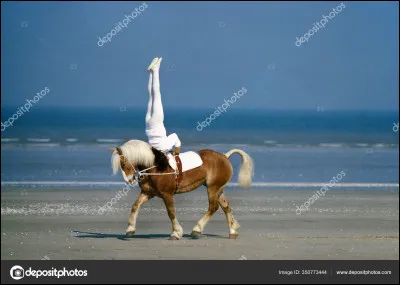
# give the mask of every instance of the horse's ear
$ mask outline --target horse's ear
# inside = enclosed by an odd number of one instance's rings
[[[118,147],[116,147],[116,149],[119,155],[123,155],[122,150]]]
[[[109,151],[112,153],[114,153],[115,149],[109,148]]]

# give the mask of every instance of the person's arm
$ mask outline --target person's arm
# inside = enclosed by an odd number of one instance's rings
[[[173,152],[174,155],[179,155],[180,153],[180,147],[175,147],[174,151]]]
[[[175,136],[175,143],[174,147],[175,147],[174,151],[174,155],[178,155],[180,154],[181,146],[181,142],[179,138],[176,134],[174,134]]]

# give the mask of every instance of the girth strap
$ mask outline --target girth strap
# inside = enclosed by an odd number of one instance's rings
[[[182,163],[180,158],[179,155],[176,155],[175,158],[177,168],[177,172],[178,172],[176,176],[176,189],[177,191],[182,180]]]

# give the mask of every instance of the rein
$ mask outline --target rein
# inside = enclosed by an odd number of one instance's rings
[[[176,171],[167,173],[146,173],[146,171],[151,169],[156,168],[156,166],[152,166],[152,167],[139,171],[136,171],[136,168],[135,170],[137,174],[138,172],[138,177],[143,176],[153,176],[168,175],[177,174],[177,172]]]
[[[134,170],[135,171],[134,176],[136,180],[136,181],[140,182],[140,181],[143,177],[144,176],[153,176],[170,175],[177,175],[178,173],[177,171],[166,173],[146,173],[146,171],[147,171],[157,167],[155,166],[153,166],[140,171],[135,168],[131,162],[127,159],[128,162]],[[122,156],[124,156],[123,154]]]

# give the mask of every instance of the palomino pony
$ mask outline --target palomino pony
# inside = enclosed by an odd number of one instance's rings
[[[130,140],[120,147],[109,150],[113,152],[111,160],[114,175],[121,168],[125,182],[131,185],[138,182],[141,189],[141,192],[136,202],[133,204],[126,232],[127,237],[134,235],[136,230],[136,222],[139,210],[142,205],[154,197],[162,198],[165,204],[170,219],[172,223],[172,233],[170,239],[175,240],[181,239],[183,235],[183,230],[176,217],[173,196],[176,194],[187,193],[203,185],[207,187],[209,206],[207,213],[202,217],[193,229],[192,235],[197,235],[201,234],[214,213],[221,207],[225,213],[229,228],[229,239],[235,239],[238,235],[237,231],[240,226],[233,216],[231,210],[229,202],[223,191],[224,188],[231,178],[233,171],[229,158],[232,154],[239,154],[242,158],[242,162],[239,174],[238,181],[240,186],[245,188],[250,187],[253,173],[253,162],[250,156],[241,150],[234,149],[225,154],[223,154],[210,150],[201,150],[198,152],[203,162],[202,166],[183,172],[179,185],[176,179],[174,169],[169,166],[168,161],[165,155],[152,147],[148,143],[138,140]]]

